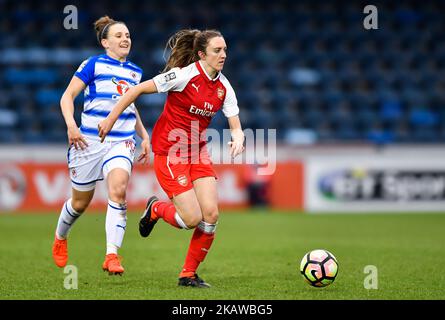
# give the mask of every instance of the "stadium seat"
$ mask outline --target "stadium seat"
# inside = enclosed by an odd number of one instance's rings
[[[106,0],[104,7],[84,0],[79,14],[78,29],[67,32],[60,27],[60,11],[57,1],[48,1],[40,7],[22,3],[9,15],[13,20],[2,19],[0,45],[0,78],[3,96],[0,100],[0,110],[7,110],[0,123],[15,122],[7,128],[15,132],[5,134],[4,140],[26,143],[44,142],[65,143],[66,137],[58,130],[48,130],[41,124],[47,121],[62,121],[60,115],[59,102],[61,95],[80,63],[88,57],[102,52],[91,27],[95,18],[103,15],[103,7],[112,8],[129,27],[133,38],[131,60],[144,69],[143,80],[149,79],[161,71],[165,63],[163,56],[165,42],[177,29],[185,27],[216,28],[222,31],[228,44],[228,60],[223,72],[230,80],[236,92],[241,112],[241,119],[244,128],[278,128],[278,139],[287,139],[300,130],[314,130],[314,142],[353,142],[374,143],[411,142],[439,142],[444,134],[445,82],[441,79],[445,68],[445,36],[442,29],[441,3],[433,2],[428,5],[411,0],[398,7],[388,2],[379,2],[379,11],[386,13],[379,16],[379,29],[365,32],[362,28],[362,9],[358,3],[352,3],[338,12],[336,5],[329,2],[297,1],[285,0],[271,3],[265,0],[244,3],[234,0],[220,2],[217,14],[201,4],[200,0],[190,3],[190,11],[166,5],[163,0],[156,0],[145,3],[129,0],[124,4]],[[146,125],[153,126],[163,107],[166,95],[144,95],[136,102]],[[75,118],[79,123],[83,99],[80,95],[76,100]],[[224,118],[216,117],[213,126],[220,130],[226,126]],[[338,107],[346,103],[348,107],[347,112]]]

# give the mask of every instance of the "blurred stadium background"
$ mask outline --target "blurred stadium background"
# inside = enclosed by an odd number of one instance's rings
[[[401,226],[406,227],[401,246],[408,252],[415,238],[419,252],[428,247],[434,257],[444,239],[438,228],[443,225],[443,215],[430,216],[427,212],[445,212],[445,33],[445,3],[441,1],[372,1],[378,9],[378,30],[366,30],[363,26],[365,1],[294,1],[290,0],[222,1],[10,1],[0,0],[0,200],[0,220],[8,213],[52,213],[45,230],[52,230],[61,206],[70,193],[70,183],[66,166],[67,135],[59,104],[61,94],[80,63],[89,56],[101,53],[92,25],[93,21],[104,14],[125,22],[130,30],[133,44],[130,59],[144,70],[144,81],[159,73],[164,67],[163,53],[166,39],[181,28],[215,28],[222,32],[228,44],[228,59],[223,71],[236,91],[241,111],[240,115],[244,129],[276,129],[276,171],[270,176],[257,175],[259,160],[256,164],[217,165],[222,212],[259,212],[250,208],[258,207],[267,213],[286,211],[308,219],[302,212],[366,213],[381,212],[389,216],[369,217],[358,226],[346,218],[332,214],[327,218],[312,217],[323,240],[340,239],[332,252],[349,253],[346,243],[360,243],[360,232],[350,238],[342,238],[339,232],[365,227],[363,247],[379,236],[381,241],[371,251],[392,241],[391,232]],[[145,205],[146,198],[154,193],[165,199],[150,167],[136,166],[128,194],[129,208],[138,213]],[[139,98],[137,105],[146,127],[151,129],[162,110],[165,95],[152,95]],[[65,5],[75,5],[78,10],[78,29],[66,30],[63,25]],[[99,183],[91,211],[102,211],[107,200],[103,183]],[[218,115],[211,125],[221,132],[228,125],[223,116]],[[301,244],[301,254],[316,246],[325,246],[322,240]],[[84,98],[77,97],[75,115],[79,123]],[[410,217],[396,218],[391,212],[415,212]],[[305,220],[306,240],[312,236],[309,220]],[[293,226],[288,216],[277,214],[284,224]],[[277,224],[275,231],[294,233]],[[3,228],[15,225],[11,220],[3,220]],[[417,290],[412,288],[407,297],[416,298]],[[329,225],[338,227],[339,233],[329,231]],[[273,219],[267,217],[267,225],[274,225]],[[437,288],[435,298],[443,296]],[[275,297],[293,297],[284,293]],[[401,289],[397,287],[393,292],[396,296]],[[433,259],[431,265],[440,265]],[[429,225],[422,225],[427,218]]]
[[[166,40],[178,29],[188,27],[221,29],[229,46],[229,59],[224,71],[233,83],[243,110],[243,123],[245,128],[278,128],[278,138],[284,143],[299,143],[297,132],[302,129],[316,143],[341,142],[375,143],[442,142],[445,137],[443,100],[445,93],[445,84],[442,76],[445,66],[445,59],[442,12],[444,4],[439,1],[385,1],[376,4],[379,10],[379,29],[366,31],[363,27],[363,1],[317,1],[205,1],[154,1],[141,2],[133,1],[120,2],[114,1],[75,1],[68,3],[53,1],[1,1],[1,82],[1,142],[13,144],[65,143],[66,138],[65,127],[59,111],[59,99],[62,91],[78,65],[87,57],[101,52],[92,29],[92,22],[101,15],[108,14],[127,23],[132,33],[133,43],[131,59],[143,68],[145,80],[156,74],[165,66],[162,54]],[[162,108],[162,101],[157,95],[140,100],[139,105],[146,125],[151,128]],[[63,26],[63,8],[68,4],[76,5],[79,13],[78,30],[65,30]],[[213,123],[218,129],[227,126],[222,118]]]
[[[378,11],[378,30],[366,30],[363,26],[365,3],[360,1],[223,1],[176,1],[155,1],[142,2],[134,1],[74,1],[70,3],[55,1],[1,1],[0,104],[0,177],[1,184],[0,209],[56,209],[69,192],[65,169],[66,129],[60,110],[59,101],[62,93],[79,64],[89,56],[101,53],[92,26],[94,20],[105,14],[126,22],[132,34],[133,46],[130,58],[144,70],[143,79],[148,79],[160,72],[164,65],[163,53],[166,39],[180,28],[216,28],[223,32],[229,47],[229,58],[224,70],[236,91],[239,102],[243,127],[251,129],[276,129],[278,167],[273,177],[259,177],[243,166],[224,166],[221,181],[226,187],[222,199],[222,205],[246,206],[250,201],[260,205],[269,204],[276,208],[307,209],[310,195],[308,179],[323,179],[315,188],[336,205],[334,198],[361,198],[395,202],[384,208],[390,209],[402,200],[443,204],[445,198],[442,145],[445,138],[445,52],[442,15],[444,4],[439,1],[385,1],[376,3]],[[137,104],[146,127],[150,130],[161,112],[165,95],[148,95],[140,98]],[[151,171],[138,171],[132,201],[137,206],[142,205],[147,194],[155,193],[162,196]],[[78,29],[65,30],[63,22],[68,13],[62,13],[66,5],[75,5],[78,11]],[[326,155],[333,166],[329,173],[309,172],[311,166],[325,166]],[[212,127],[220,131],[228,125],[221,113],[212,123]],[[83,97],[76,98],[76,120],[80,120]],[[406,160],[413,161],[404,172],[398,172]],[[339,157],[346,157],[345,164],[335,164]],[[385,181],[388,166],[394,169]],[[313,161],[307,159],[313,155],[322,157]],[[363,167],[363,158],[369,159],[369,164]],[[392,189],[387,197],[381,190]],[[388,178],[390,185],[381,187]]]

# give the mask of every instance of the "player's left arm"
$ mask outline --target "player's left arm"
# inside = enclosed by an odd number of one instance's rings
[[[135,107],[136,118],[136,122],[135,129],[138,135],[142,140],[141,145],[141,149],[142,147],[141,153],[137,159],[137,161],[141,162],[141,160],[143,164],[148,164],[150,159],[150,138],[148,133],[144,126],[138,110]]]
[[[244,142],[245,138],[244,134],[242,130],[241,123],[238,115],[235,116],[229,117],[228,116],[228,121],[231,132],[232,141],[230,142],[229,143],[230,149],[230,153],[233,158],[244,151],[245,147],[244,146]]]
[[[226,93],[223,105],[222,110],[228,121],[231,132],[232,141],[228,143],[230,147],[230,153],[233,158],[235,157],[244,151],[244,141],[245,139],[240,120],[239,115],[239,110],[238,103],[235,92],[229,82],[225,77],[222,77],[221,80],[226,89]]]

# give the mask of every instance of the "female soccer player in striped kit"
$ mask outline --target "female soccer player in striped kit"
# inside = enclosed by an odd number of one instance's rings
[[[142,236],[147,237],[160,217],[174,227],[185,229],[195,228],[178,284],[181,286],[210,287],[205,281],[198,277],[196,270],[207,254],[213,241],[219,214],[217,200],[216,174],[213,169],[205,144],[205,131],[214,115],[221,109],[228,120],[232,138],[230,153],[234,157],[244,150],[244,137],[239,118],[239,109],[234,91],[226,77],[221,73],[226,57],[226,43],[220,32],[213,30],[181,30],[168,40],[171,53],[163,73],[130,89],[114,108],[107,118],[99,123],[99,136],[103,139],[107,136],[120,115],[138,96],[145,93],[168,92],[164,110],[154,127],[152,135],[152,147],[155,155],[154,167],[158,181],[173,203],[163,202],[152,196],[148,201],[146,210],[140,220],[139,229]]]
[[[64,267],[68,261],[67,246],[67,235],[73,224],[87,208],[94,195],[96,181],[106,179],[109,200],[106,216],[106,256],[102,268],[110,274],[122,274],[124,270],[117,254],[118,249],[122,244],[126,226],[126,191],[133,164],[135,148],[134,134],[137,133],[142,140],[141,146],[142,151],[137,160],[147,163],[149,159],[150,145],[149,136],[143,125],[137,110],[133,103],[117,120],[116,124],[103,144],[99,141],[97,128],[99,121],[106,117],[126,91],[140,82],[142,75],[142,70],[127,59],[131,46],[130,32],[124,23],[105,16],[97,20],[94,24],[98,40],[105,50],[105,54],[91,57],[83,62],[71,80],[61,99],[61,108],[68,130],[68,138],[70,146],[68,153],[68,164],[72,186],[72,197],[64,203],[57,225],[53,247],[53,257],[57,266]],[[74,100],[84,90],[84,106],[80,129],[73,118]]]

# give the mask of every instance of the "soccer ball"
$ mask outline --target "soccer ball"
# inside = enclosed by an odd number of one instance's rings
[[[328,251],[323,249],[318,249],[309,252],[305,254],[301,261],[300,268],[301,273],[306,281],[311,285],[315,287],[323,287],[327,286],[332,283],[335,279],[338,273],[338,263],[334,255]]]

